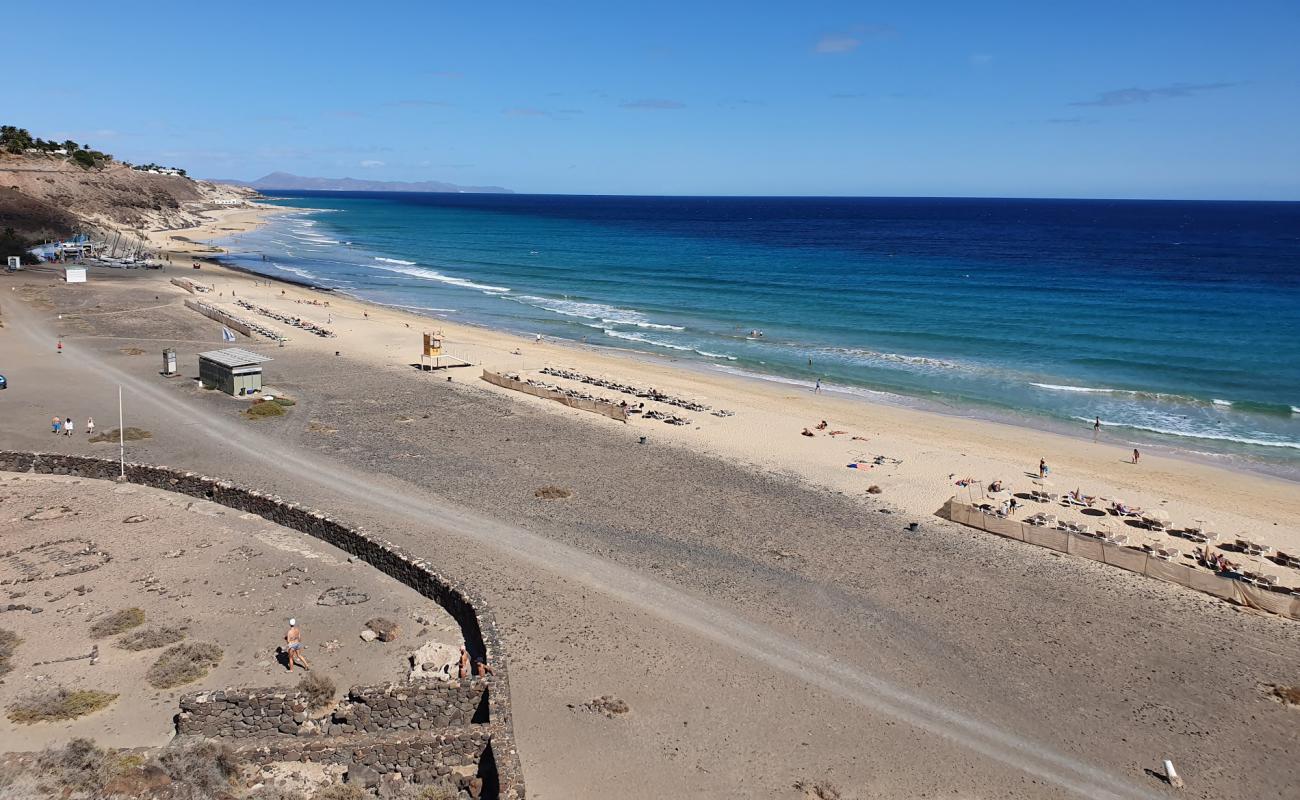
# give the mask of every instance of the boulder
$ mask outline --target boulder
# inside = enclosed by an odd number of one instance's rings
[[[365,623],[367,628],[377,634],[378,638],[381,642],[388,642],[395,641],[398,637],[400,633],[400,625],[392,620],[381,617],[375,617]]]
[[[457,677],[460,654],[460,647],[436,641],[428,641],[410,655],[411,671],[409,677],[410,681],[435,679],[445,681]]]

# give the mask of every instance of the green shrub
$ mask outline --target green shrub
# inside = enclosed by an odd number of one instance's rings
[[[268,402],[255,403],[243,412],[248,417],[252,419],[257,419],[282,416],[285,414],[284,407],[277,402]]]

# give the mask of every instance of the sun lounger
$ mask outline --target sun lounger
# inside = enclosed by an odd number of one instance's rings
[[[1156,557],[1167,561],[1174,561],[1178,559],[1180,555],[1180,550],[1176,548],[1166,548],[1162,547],[1156,549]]]

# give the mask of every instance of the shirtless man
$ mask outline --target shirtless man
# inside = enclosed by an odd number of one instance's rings
[[[305,669],[310,670],[310,666],[302,655],[301,631],[297,625],[296,619],[289,619],[289,627],[284,637],[286,644],[286,653],[289,672],[293,672],[295,660]]]

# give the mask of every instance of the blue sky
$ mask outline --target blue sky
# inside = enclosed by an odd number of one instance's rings
[[[564,193],[912,195],[1300,199],[1300,1],[1220,2],[768,2],[340,3],[181,3],[19,3],[5,10],[8,77],[0,86],[0,116],[39,135],[79,139],[129,160],[175,164],[199,176],[253,178],[268,172],[503,185],[519,191]]]

